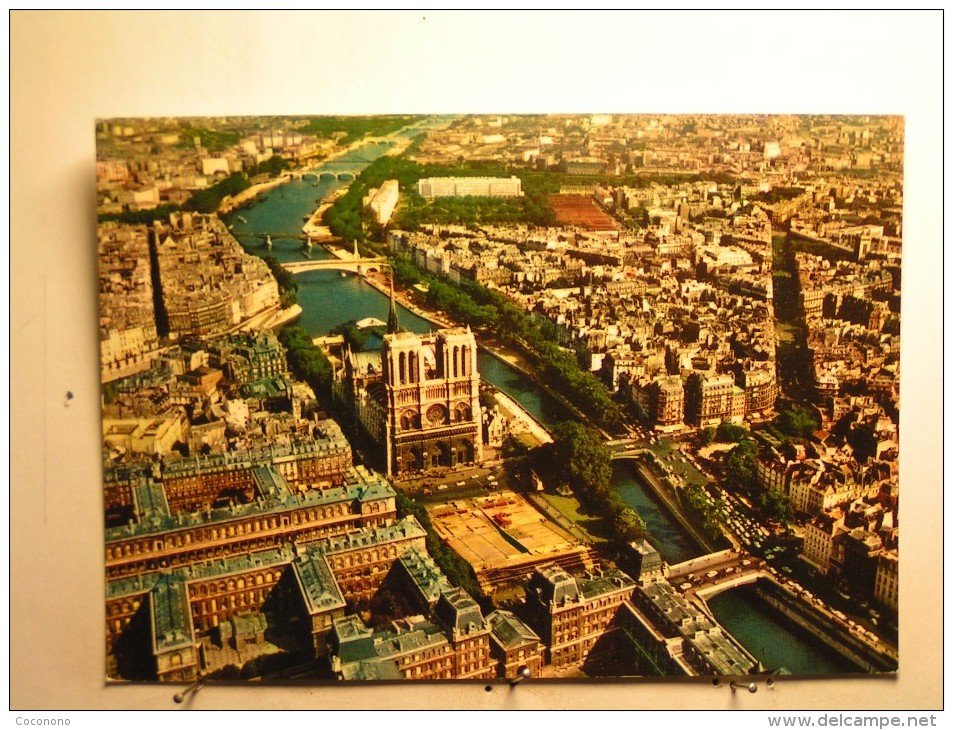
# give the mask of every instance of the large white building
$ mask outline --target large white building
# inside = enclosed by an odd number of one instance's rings
[[[365,201],[365,205],[374,213],[379,224],[386,225],[389,221],[397,204],[399,197],[399,188],[397,179],[391,179],[385,181],[380,188],[372,192]]]
[[[429,178],[419,180],[417,188],[418,194],[425,198],[474,196],[487,197],[517,197],[522,195],[521,180],[514,175],[509,178],[474,177],[451,177]]]

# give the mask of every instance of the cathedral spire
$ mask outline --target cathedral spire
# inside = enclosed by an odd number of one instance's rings
[[[394,279],[393,270],[391,271],[390,286],[390,306],[387,324],[387,334],[397,334],[400,330],[398,319],[397,310],[394,287]]]

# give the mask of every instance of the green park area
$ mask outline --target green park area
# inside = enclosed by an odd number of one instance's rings
[[[333,138],[338,137],[338,143],[345,146],[369,136],[385,136],[397,131],[413,122],[418,117],[408,116],[378,116],[368,117],[329,116],[311,118],[307,127],[303,130],[306,134],[310,134],[325,138]]]
[[[554,509],[577,526],[590,543],[603,543],[608,540],[601,534],[604,530],[601,518],[581,513],[581,505],[576,497],[549,493],[545,493],[540,496]]]
[[[193,127],[189,126],[182,128],[179,132],[179,145],[183,147],[191,147],[197,137],[202,147],[212,153],[221,152],[235,145],[239,142],[241,135],[238,131],[226,130],[216,130],[200,127]]]

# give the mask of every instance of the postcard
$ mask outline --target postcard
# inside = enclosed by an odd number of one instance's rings
[[[896,116],[512,114],[486,115],[292,116],[103,119],[96,123],[106,660],[108,680],[187,682],[216,679],[277,681],[444,680],[822,676],[895,672],[898,666],[900,286],[903,231],[904,119]]]

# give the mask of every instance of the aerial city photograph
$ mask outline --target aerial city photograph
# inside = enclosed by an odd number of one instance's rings
[[[588,114],[534,114],[109,118],[95,122],[105,595],[103,643],[109,682],[440,680],[767,677],[890,674],[898,669],[900,291],[905,121],[901,116]]]

